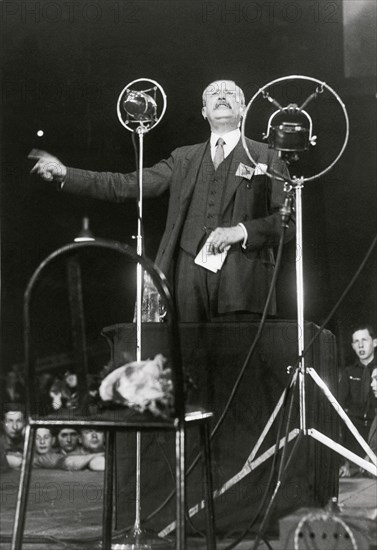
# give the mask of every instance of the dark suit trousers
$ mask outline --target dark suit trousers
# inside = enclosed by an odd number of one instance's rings
[[[261,315],[256,313],[241,311],[237,311],[220,315],[218,312],[218,292],[220,272],[214,273],[194,263],[194,257],[180,249],[177,261],[175,275],[175,301],[178,313],[179,322],[224,322],[251,321],[260,319]]]

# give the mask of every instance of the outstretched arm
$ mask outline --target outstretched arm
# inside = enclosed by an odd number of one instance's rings
[[[31,173],[36,173],[45,180],[48,181],[60,183],[63,181],[67,173],[67,169],[65,165],[57,158],[45,151],[37,149],[32,149],[28,156],[29,159],[36,160],[34,167],[32,168]]]
[[[45,180],[60,184],[62,191],[93,198],[119,203],[138,196],[138,176],[135,171],[127,174],[108,172],[98,172],[68,167],[63,164],[59,159],[42,150],[34,149],[29,153],[28,158],[38,161],[30,171],[37,174]],[[167,160],[163,160],[151,167],[143,169],[143,193],[145,197],[154,197],[158,196],[168,189],[170,185],[174,161],[174,153]]]

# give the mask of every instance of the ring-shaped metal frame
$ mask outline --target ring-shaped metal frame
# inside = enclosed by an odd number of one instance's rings
[[[126,123],[123,119],[121,115],[121,102],[124,94],[126,90],[130,88],[134,84],[140,82],[146,82],[151,83],[158,88],[162,96],[163,100],[163,107],[161,112],[156,122],[152,124],[148,127],[147,123],[141,121],[137,121],[143,129],[144,134],[149,131],[156,126],[160,122],[164,115],[167,107],[167,98],[165,93],[162,87],[155,81],[151,79],[145,78],[140,78],[131,82],[123,88],[118,98],[117,105],[117,112],[118,118],[123,127],[132,132],[136,132],[137,128],[133,128]]]
[[[248,157],[254,166],[256,167],[257,163],[251,155],[246,144],[245,132],[245,128],[248,112],[252,104],[259,95],[267,88],[277,83],[289,80],[306,80],[318,83],[332,93],[340,105],[344,115],[346,127],[345,138],[339,153],[331,163],[322,171],[310,177],[292,178],[283,176],[283,174],[276,174],[272,175],[268,170],[261,169],[262,172],[269,177],[285,182],[288,181],[294,185],[299,181],[301,185],[305,182],[311,181],[322,176],[330,170],[338,161],[341,157],[346,147],[349,136],[349,120],[346,108],[338,94],[328,85],[326,83],[315,78],[301,75],[290,75],[290,76],[278,78],[268,83],[257,91],[249,102],[245,110],[241,127],[241,137],[243,146]]]

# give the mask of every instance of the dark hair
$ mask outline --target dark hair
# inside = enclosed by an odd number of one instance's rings
[[[355,332],[362,330],[368,330],[369,333],[372,339],[375,339],[376,337],[376,333],[372,325],[368,324],[358,324],[360,325],[356,325],[352,330],[351,334],[351,338]]]
[[[80,431],[78,427],[68,426],[56,426],[58,427],[54,427],[54,435],[57,437],[60,433],[62,430],[69,429],[74,430],[79,436]]]
[[[5,403],[1,403],[0,408],[1,406],[1,417],[4,418],[5,414],[9,412],[16,412],[18,411],[25,415],[25,408],[24,404],[15,402],[9,402]]]

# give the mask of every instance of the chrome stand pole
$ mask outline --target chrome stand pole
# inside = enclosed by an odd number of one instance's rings
[[[300,420],[300,429],[306,436],[306,412],[305,389],[305,363],[303,354],[304,348],[304,296],[303,273],[303,250],[302,227],[302,198],[303,178],[295,181],[296,217],[296,279],[297,301],[297,328],[299,368],[298,382],[299,386]]]
[[[140,429],[136,433],[136,476],[135,499],[135,520],[133,528],[126,534],[119,537],[118,541],[113,543],[111,547],[112,550],[150,550],[154,548],[166,549],[170,547],[170,541],[162,538],[156,533],[150,530],[142,528],[141,523],[141,444],[142,438]],[[144,135],[148,129],[140,122],[140,126],[135,130],[139,137],[138,187],[138,200],[137,204],[138,212],[137,234],[136,236],[137,246],[136,248],[138,256],[142,256],[144,251],[143,240],[143,153]],[[138,262],[136,270],[136,351],[136,360],[141,362],[142,336],[142,312],[143,286],[144,282],[142,265]]]
[[[142,257],[143,251],[143,233],[142,229],[143,211],[143,161],[144,129],[141,124],[137,130],[139,138],[139,156],[138,177],[139,181],[138,190],[138,222],[137,226],[138,230],[136,238],[137,240],[137,254]],[[141,362],[141,347],[142,311],[143,274],[142,266],[139,262],[137,265],[137,281],[136,304],[136,360]],[[136,439],[136,480],[135,517],[134,532],[140,534],[141,532],[140,524],[141,508],[141,432],[137,430]]]

